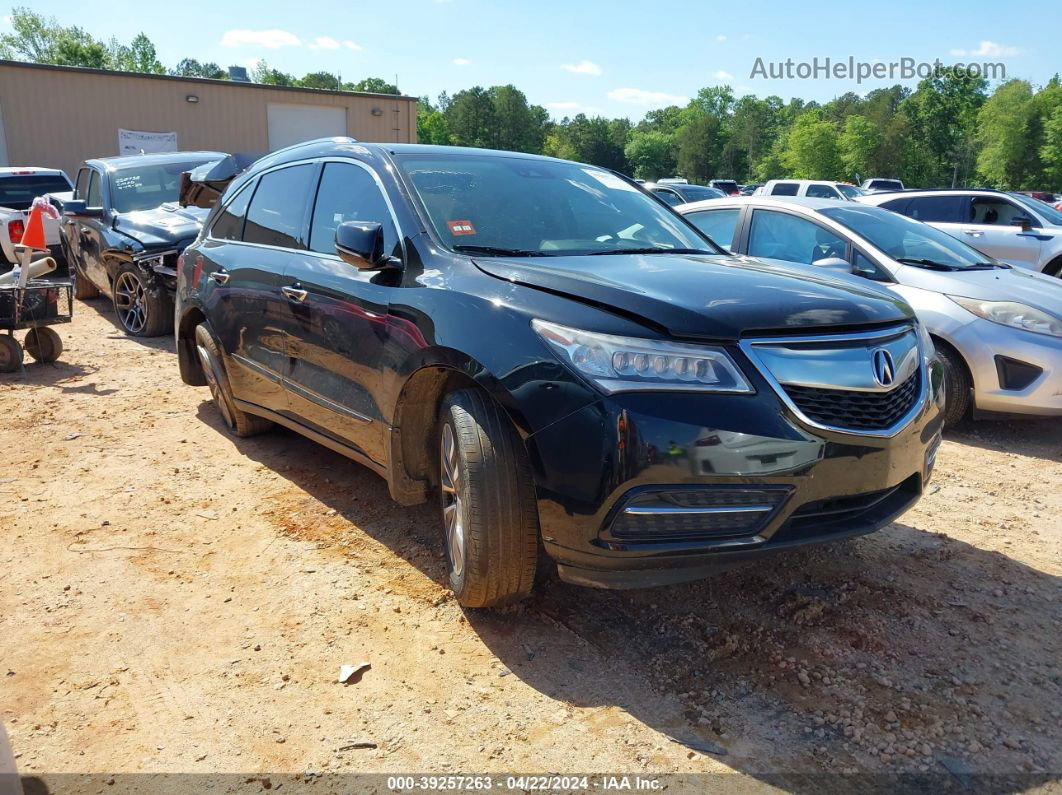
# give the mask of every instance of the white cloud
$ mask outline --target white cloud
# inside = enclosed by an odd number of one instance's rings
[[[602,70],[600,66],[588,60],[584,59],[574,64],[565,64],[560,67],[564,70],[572,73],[598,76],[602,74]]]
[[[1005,45],[988,40],[982,40],[978,48],[969,50],[958,48],[950,50],[951,56],[1010,57],[1016,56],[1023,53],[1023,49],[1015,46]]]
[[[688,97],[668,94],[664,92],[651,91],[635,88],[619,88],[608,92],[607,96],[614,101],[648,107],[662,107],[672,105],[684,105],[688,103]]]
[[[344,40],[342,43],[344,47],[354,51],[361,51],[363,48],[356,43],[350,40]]]
[[[715,37],[716,41],[719,42],[724,42],[727,40],[727,36],[725,35],[720,34]]]
[[[341,45],[336,39],[328,36],[321,36],[315,38],[313,43],[310,46],[311,49],[339,49]]]
[[[275,49],[287,46],[301,46],[302,42],[297,36],[290,32],[278,29],[264,30],[235,29],[224,32],[220,43],[227,47],[254,46]]]
[[[470,65],[471,61],[467,59],[461,57],[453,58],[453,62],[455,65],[462,66]]]
[[[734,75],[724,70],[719,70],[713,73],[713,77],[717,80],[722,81],[729,81],[734,79]]]

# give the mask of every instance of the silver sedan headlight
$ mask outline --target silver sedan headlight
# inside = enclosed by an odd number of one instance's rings
[[[616,336],[579,330],[535,319],[531,323],[533,329],[568,366],[595,384],[606,393],[629,391],[694,391],[740,393],[750,393],[754,391],[727,352],[722,348]]]
[[[1043,311],[1017,302],[984,300],[948,295],[950,299],[978,317],[1003,325],[1028,331],[1062,338],[1062,320]]]

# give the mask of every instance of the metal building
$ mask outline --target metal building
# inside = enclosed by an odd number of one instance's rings
[[[382,142],[416,142],[416,99],[412,97],[272,86],[236,81],[177,77],[0,61],[0,166],[33,166],[62,168],[72,177],[84,159],[120,154],[120,138],[127,154],[131,147],[235,152],[266,152],[304,140],[325,136],[348,135],[360,140]]]

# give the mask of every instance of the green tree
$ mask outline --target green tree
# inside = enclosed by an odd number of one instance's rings
[[[169,74],[176,76],[205,78],[216,79],[228,79],[228,73],[214,62],[201,63],[195,59],[186,58],[179,62],[174,68],[169,71]]]
[[[591,164],[627,173],[628,167],[624,151],[625,142],[622,146],[617,139],[616,129],[611,126],[609,120],[599,117],[590,118],[581,113],[570,119],[564,119],[547,136],[543,149],[546,154],[556,157]]]
[[[162,74],[166,72],[157,57],[155,46],[144,33],[139,33],[128,46],[112,40],[111,47],[111,59],[114,69],[131,72],[155,74]]]
[[[300,87],[328,90],[339,90],[341,87],[339,79],[336,75],[323,71],[308,73],[296,81],[296,85]]]
[[[55,18],[47,18],[26,7],[14,7],[10,20],[12,32],[0,35],[0,58],[38,63],[96,68],[108,68],[112,66],[110,53],[105,44],[76,26],[62,27]]]
[[[353,91],[382,94],[399,95],[400,93],[397,85],[389,83],[384,79],[376,77],[369,77],[361,80],[355,83],[348,83],[343,85],[343,89]]]
[[[253,82],[268,85],[272,85],[288,87],[297,85],[297,81],[294,76],[269,67],[265,60],[260,60],[253,71],[251,78]]]
[[[681,128],[677,136],[676,168],[679,174],[694,182],[703,182],[713,178],[719,168],[723,142],[721,135],[722,127],[720,118],[714,114],[703,114]]]
[[[1048,185],[1057,190],[1062,188],[1062,106],[1060,106],[1044,124],[1044,140],[1040,150],[1040,154],[1043,164],[1044,177]]]
[[[880,128],[863,115],[855,114],[847,117],[839,139],[840,156],[846,178],[853,178],[857,173],[864,178],[873,175],[875,157],[882,144],[882,136]]]
[[[982,146],[977,158],[977,168],[981,175],[994,187],[1010,190],[1021,188],[1027,175],[1037,171],[1039,166],[1039,153],[1031,134],[1030,126],[1034,110],[1032,86],[1025,80],[1011,80],[999,86],[979,110],[977,118],[977,140]]]
[[[675,163],[673,151],[674,147],[673,136],[654,130],[633,129],[630,133],[624,151],[626,159],[631,166],[635,177],[654,181],[660,178],[674,173]]]
[[[491,144],[494,148],[513,151],[530,152],[540,152],[545,134],[534,117],[525,95],[512,85],[490,87],[488,92],[493,104],[493,139]]]
[[[459,92],[453,98],[444,114],[455,144],[463,146],[485,147],[489,148],[493,146],[496,139],[495,130],[495,108],[492,93],[478,85]]]
[[[957,184],[967,181],[971,175],[976,154],[976,133],[977,113],[985,100],[987,81],[982,78],[959,76],[950,71],[921,81],[917,90],[901,103],[901,110],[908,118],[912,147],[916,151],[904,154],[910,165],[918,164],[923,171],[917,178],[917,182],[929,186]]]
[[[797,118],[789,134],[783,160],[792,177],[807,179],[840,179],[843,174],[843,165],[841,160],[838,131],[833,124],[823,119],[821,111],[813,110],[804,113]]]

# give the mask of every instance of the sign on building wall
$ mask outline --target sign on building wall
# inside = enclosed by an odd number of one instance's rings
[[[118,129],[118,155],[125,155],[141,154],[177,151],[177,132],[155,132]]]

